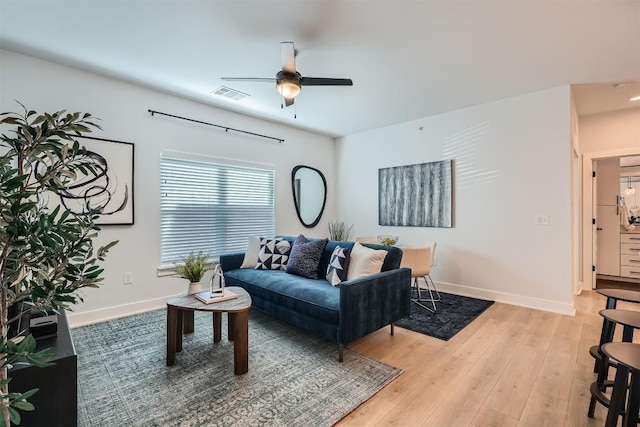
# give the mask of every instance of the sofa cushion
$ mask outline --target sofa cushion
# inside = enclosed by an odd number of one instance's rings
[[[300,234],[292,246],[289,258],[286,267],[286,272],[292,274],[312,279],[318,279],[318,268],[321,256],[329,239],[316,240],[310,241],[304,235]]]
[[[352,247],[350,258],[350,264],[347,273],[347,279],[351,280],[356,278],[373,274],[380,273],[385,258],[388,252],[385,250],[378,250],[366,247],[357,242]]]
[[[349,250],[346,249],[340,246],[336,246],[332,254],[326,274],[326,279],[334,286],[338,286],[343,281],[347,280],[347,274],[350,258]]]
[[[331,286],[326,280],[318,279],[310,279],[288,274],[283,271],[276,271],[237,269],[225,272],[226,286],[241,286],[253,296],[255,295],[264,300],[277,305],[283,306],[290,310],[301,313],[327,323],[339,325],[340,288]]]
[[[363,244],[363,246],[374,249],[380,249],[388,251],[388,255],[385,257],[381,271],[387,271],[400,268],[402,256],[402,252],[400,248],[374,244]],[[329,240],[322,255],[318,270],[318,277],[324,277],[328,267],[332,253],[336,246],[344,247],[350,250],[353,246],[355,242],[350,242]],[[296,237],[290,236],[277,236],[292,243],[296,240]],[[314,240],[312,237],[308,240]]]
[[[247,248],[245,254],[244,259],[240,268],[249,268],[254,269],[257,265],[260,248],[260,244],[261,238],[256,236],[248,237],[248,241]]]
[[[260,247],[257,264],[255,269],[270,270],[284,270],[288,261],[291,245],[289,242],[280,238],[270,239],[263,238],[260,242]]]

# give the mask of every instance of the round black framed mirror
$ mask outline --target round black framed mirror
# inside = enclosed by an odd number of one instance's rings
[[[297,214],[300,221],[305,227],[310,228],[315,227],[320,220],[325,207],[327,194],[327,186],[325,177],[320,170],[309,166],[299,165],[292,169],[292,189],[294,202]]]

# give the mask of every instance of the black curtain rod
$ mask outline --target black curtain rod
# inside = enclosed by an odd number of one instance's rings
[[[153,117],[155,113],[157,114],[179,119],[197,123],[219,128],[224,129],[227,133],[229,130],[233,131],[246,134],[268,139],[277,141],[281,143],[285,141],[284,139],[278,138],[273,137],[251,132],[237,129],[229,127],[218,125],[206,122],[188,118],[174,115],[153,110],[149,109],[148,112],[150,112]]]

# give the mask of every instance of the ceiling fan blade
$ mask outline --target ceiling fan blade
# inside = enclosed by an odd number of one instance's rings
[[[282,42],[281,45],[282,70],[290,73],[294,74],[296,73],[295,58],[295,50],[293,42]]]
[[[333,78],[324,78],[306,77],[302,77],[300,83],[303,86],[353,86],[353,83],[351,79]]]
[[[294,104],[294,98],[284,98],[285,102],[285,106],[290,106]]]
[[[238,81],[257,82],[276,82],[276,78],[261,78],[241,77],[221,77],[222,80],[229,81]]]

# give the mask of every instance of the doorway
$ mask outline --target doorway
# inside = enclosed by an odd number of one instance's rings
[[[626,185],[625,175],[638,172],[640,182],[640,152],[637,148],[605,152],[585,154],[583,158],[583,258],[583,289],[595,289],[603,287],[615,287],[640,289],[640,277],[636,278],[630,277],[630,269],[624,265],[626,261],[625,246],[620,239],[629,239],[621,231],[621,217],[620,206],[626,202],[625,195],[630,202],[637,200],[629,198],[629,194],[625,194]],[[609,181],[594,178],[594,171],[598,174],[610,174]],[[640,213],[640,206],[632,205],[632,210]],[[605,183],[603,188],[598,188],[597,182]],[[640,231],[640,221],[636,226],[636,230]],[[636,168],[633,162],[639,163]]]

